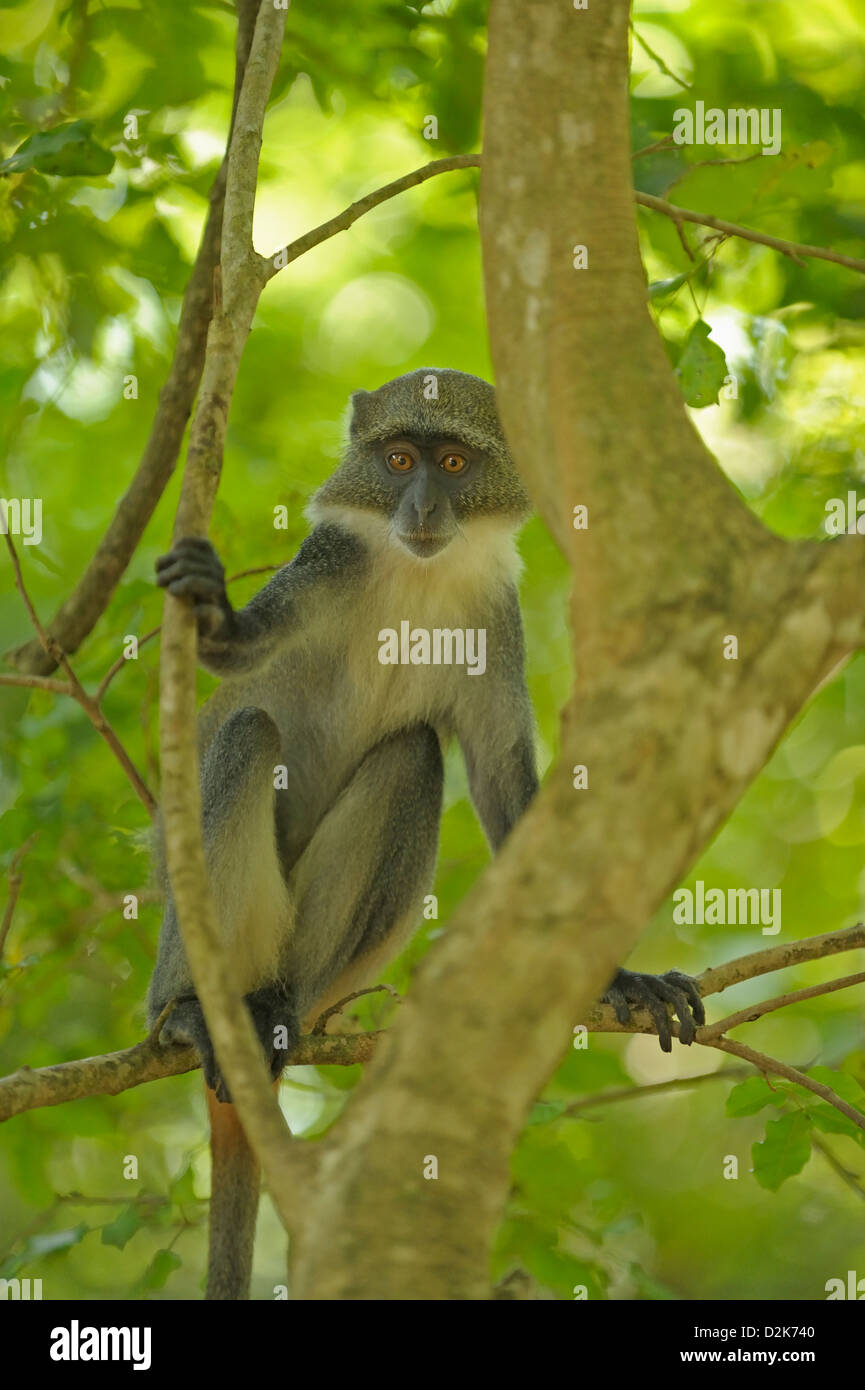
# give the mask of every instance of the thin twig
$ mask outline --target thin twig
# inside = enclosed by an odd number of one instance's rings
[[[762,149],[746,156],[700,160],[689,164],[666,187],[665,192],[668,196],[670,191],[689,176],[692,171],[701,167],[746,164],[763,157]]]
[[[11,860],[8,872],[9,893],[0,925],[0,960],[2,957],[24,876],[19,871],[19,867],[23,859],[38,836],[38,832],[34,832],[18,849]]]
[[[266,259],[264,273],[268,281],[286,266],[311,249],[338,233],[347,229],[361,217],[378,205],[435,176],[448,171],[480,167],[481,154],[466,154],[447,157],[435,160],[366,195],[320,226],[306,233]]]
[[[720,992],[747,979],[752,979],[777,970],[842,953],[865,946],[865,923],[860,922],[855,925],[765,948],[709,968],[700,975],[698,987],[703,997]]]
[[[128,664],[128,658],[122,655],[111,666],[101,682],[93,698],[100,707],[106,690],[116,674]],[[276,564],[255,567],[241,571],[226,578],[226,586],[239,579],[255,575],[276,571],[283,566]],[[139,649],[161,633],[161,624],[147,632],[137,641]],[[71,693],[64,684],[57,682],[57,693]],[[6,683],[13,684],[32,683],[21,678],[11,679]],[[43,681],[40,688],[51,689],[51,682]]]
[[[228,577],[226,580],[227,585],[244,578],[266,573],[274,572],[284,567],[284,564],[273,564],[258,566],[242,570]]]
[[[125,655],[121,655],[111,666],[100,683],[93,698],[97,706],[101,706],[106,690],[116,674],[128,664],[129,658]],[[137,645],[138,650],[161,632],[161,624],[148,632],[138,640]]]
[[[402,998],[392,985],[385,983],[381,983],[374,986],[365,988],[352,992],[329,1007],[319,1015],[311,1031],[311,1036],[326,1035],[327,1022],[333,1016],[341,1013],[346,1005],[350,1002],[365,995],[383,991],[387,992],[398,1002],[402,1003]]]
[[[67,657],[57,642],[46,633],[26,589],[16,549],[7,528],[5,538],[12,562],[16,586],[44,650],[66,673],[70,688],[68,693],[76,700],[87,715],[96,730],[111,749],[137,794],[151,817],[155,814],[156,802],[110,724],[106,719],[97,703],[85,690],[72,669]]]
[[[845,1101],[826,1085],[813,1079],[804,1072],[728,1038],[705,1039],[705,1045],[713,1047],[747,1061],[764,1073],[778,1075],[812,1092],[841,1112],[861,1129],[865,1131],[865,1115]]]
[[[675,148],[675,144],[672,135],[668,134],[657,141],[631,154],[631,160],[636,160],[654,153],[669,150]]]
[[[670,69],[663,59],[655,52],[640,34],[632,21],[629,26],[634,38],[651,60],[655,62],[662,73],[667,76],[685,90],[691,91],[691,84],[682,79]]]
[[[845,1167],[819,1135],[812,1131],[811,1136],[811,1145],[820,1152],[835,1172],[855,1194],[865,1201],[865,1188],[860,1181],[858,1176]]]
[[[41,690],[50,693],[64,695],[74,695],[73,689],[67,682],[45,677],[0,673],[0,685],[11,687],[30,688]]]
[[[865,972],[860,972],[795,991],[752,1005],[698,1030],[697,1040],[702,1043],[706,1043],[743,1023],[755,1021],[766,1014],[795,1003],[859,984],[865,983]]]
[[[717,1080],[730,1080],[752,1074],[749,1066],[724,1068],[687,1077],[674,1078],[664,1081],[641,1086],[622,1087],[583,1097],[569,1105],[562,1112],[562,1117],[571,1117],[585,1110],[635,1099],[650,1098],[660,1094],[673,1093],[690,1089],[702,1083]]]
[[[730,236],[771,247],[801,264],[803,258],[815,258],[841,265],[857,272],[865,274],[865,261],[824,248],[796,243],[719,219],[710,215],[694,212],[669,203],[648,193],[636,192],[634,196],[639,205],[663,214],[675,222],[687,221],[714,229]]]

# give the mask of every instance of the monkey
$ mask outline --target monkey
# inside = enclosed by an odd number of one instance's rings
[[[353,391],[347,444],[339,464],[306,508],[312,529],[291,561],[239,612],[228,601],[223,566],[208,539],[184,536],[157,563],[157,585],[195,606],[199,662],[223,681],[200,711],[198,727],[204,854],[226,950],[275,1082],[299,1037],[329,1005],[371,982],[409,939],[433,880],[443,797],[443,751],[456,738],[464,758],[470,795],[491,850],[496,854],[537,791],[533,716],[526,682],[516,535],[532,508],[508,449],[490,383],[458,370],[421,368],[370,391]],[[148,1001],[150,1026],[173,999],[160,1040],[196,1046],[207,1090],[213,1160],[207,1299],[247,1298],[260,1177],[215,1058],[184,953],[169,889]],[[676,1008],[682,1042],[691,1042],[703,1006],[690,979],[675,972],[659,977],[618,972],[607,996],[624,1022],[635,1002],[651,1008],[665,1051],[671,1048],[668,1002]],[[436,665],[420,640],[401,661],[383,661],[383,635],[408,624],[412,633],[445,633]],[[485,633],[485,667],[455,663],[455,632]]]

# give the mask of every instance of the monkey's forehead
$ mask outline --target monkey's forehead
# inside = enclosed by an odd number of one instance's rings
[[[406,417],[395,416],[375,429],[362,429],[355,431],[355,438],[361,442],[372,444],[384,444],[390,440],[403,439],[414,443],[423,448],[434,448],[449,444],[460,443],[483,452],[493,451],[497,453],[507,451],[504,439],[498,430],[494,432],[464,419],[443,420],[437,419],[435,429],[419,429],[416,416],[410,420]]]

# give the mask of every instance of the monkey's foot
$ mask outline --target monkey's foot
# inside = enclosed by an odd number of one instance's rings
[[[296,1045],[300,1032],[296,1011],[289,993],[279,984],[269,984],[244,997],[272,1077],[277,1079],[286,1065],[287,1057]],[[178,1000],[162,1027],[159,1040],[167,1044],[177,1042],[194,1046],[198,1052],[206,1086],[215,1092],[217,1100],[231,1104],[231,1095],[216,1059],[203,1013],[197,997],[191,996]]]
[[[181,1043],[194,1046],[198,1052],[206,1085],[219,1094],[220,1086],[224,1091],[224,1083],[216,1063],[213,1049],[206,1023],[197,996],[189,996],[178,999],[163,1025],[160,1035],[160,1043]]]
[[[672,1037],[670,1025],[670,1005],[679,1020],[679,1041],[688,1046],[694,1041],[697,1027],[705,1023],[705,1010],[695,982],[691,977],[673,969],[660,976],[620,969],[601,1000],[613,1007],[618,1021],[624,1024],[630,1021],[632,1007],[643,1007],[649,1012],[657,1030],[662,1051],[669,1053],[672,1049]]]
[[[285,1067],[289,1055],[296,1045],[300,1034],[296,1005],[289,991],[280,983],[272,983],[262,987],[246,996],[245,1000],[272,1076],[276,1080]]]

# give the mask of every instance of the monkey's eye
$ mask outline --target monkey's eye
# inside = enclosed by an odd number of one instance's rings
[[[414,460],[411,455],[403,451],[393,451],[387,455],[387,462],[390,468],[398,472],[408,472],[414,465]]]
[[[463,471],[467,465],[467,461],[465,457],[455,453],[452,453],[445,456],[441,461],[441,466],[446,473],[451,474],[457,474]]]

